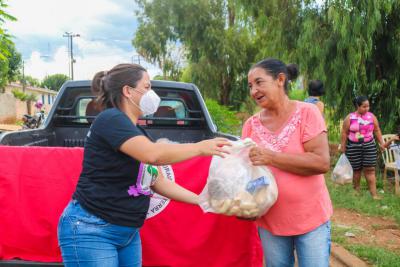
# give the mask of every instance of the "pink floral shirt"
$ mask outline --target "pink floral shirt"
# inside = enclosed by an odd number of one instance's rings
[[[329,220],[333,212],[330,198],[323,175],[302,176],[288,172],[268,165],[274,175],[278,186],[278,197],[277,201],[267,213],[257,221],[258,225],[268,230],[275,235],[288,236],[303,234],[312,230]],[[326,130],[325,122],[320,112],[316,106],[308,103],[296,101],[296,109],[285,124],[276,132],[272,132],[262,125],[260,118],[260,113],[255,114],[247,120],[243,127],[242,134],[242,138],[250,137],[260,146],[264,147],[277,152],[292,153],[300,154],[305,153],[303,144],[319,135]]]

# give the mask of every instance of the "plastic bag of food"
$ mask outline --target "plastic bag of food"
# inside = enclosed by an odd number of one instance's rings
[[[206,212],[211,212],[247,218],[252,218],[259,217],[266,213],[271,206],[275,203],[278,195],[278,189],[274,177],[268,168],[264,166],[253,166],[248,156],[250,148],[256,145],[250,138],[232,142],[232,146],[227,148],[231,153],[224,158],[214,156],[211,161],[209,175],[207,180],[207,184],[200,195],[200,207]]]
[[[345,154],[342,154],[339,158],[333,170],[331,178],[332,178],[333,182],[340,184],[352,183],[353,175],[353,170],[351,165]]]

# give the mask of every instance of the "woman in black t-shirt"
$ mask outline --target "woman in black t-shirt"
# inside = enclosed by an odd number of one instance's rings
[[[149,76],[145,69],[139,65],[131,64],[119,64],[107,72],[100,72],[95,75],[92,84],[92,89],[97,95],[98,104],[104,109],[93,122],[85,140],[83,167],[72,201],[68,204],[60,218],[58,228],[58,238],[65,266],[141,266],[141,245],[139,231],[144,222],[149,206],[151,190],[171,199],[193,204],[198,204],[198,196],[163,177],[157,167],[151,166],[176,163],[199,155],[214,155],[223,156],[226,152],[222,146],[229,145],[229,140],[219,138],[188,144],[155,143],[150,140],[143,129],[137,126],[138,116],[152,114],[157,110],[160,99],[151,88]]]

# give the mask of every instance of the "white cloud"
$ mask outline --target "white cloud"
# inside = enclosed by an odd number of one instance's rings
[[[59,35],[66,31],[73,29],[84,34],[90,32],[90,28],[101,23],[98,18],[108,14],[116,14],[122,10],[116,3],[118,1],[96,0],[88,0],[84,1],[76,0],[37,0],[33,1],[13,0],[8,3],[10,7],[6,10],[18,19],[18,22],[9,23],[9,27],[10,32],[16,35],[27,34],[46,35],[50,36]]]
[[[76,43],[80,50],[88,51],[83,58],[79,56],[75,57],[76,62],[74,65],[74,79],[78,80],[91,79],[97,71],[106,70],[110,69],[117,64],[122,63],[127,63],[131,62],[131,57],[132,53],[126,52],[117,48],[108,47],[101,43],[81,41]],[[33,52],[28,59],[25,60],[25,73],[36,78],[43,79],[46,75],[50,75],[58,73],[63,73],[69,76],[69,58],[66,45],[58,48],[50,61],[46,60],[39,52]],[[161,72],[155,67],[146,63],[143,66],[147,68],[151,77],[153,77]]]
[[[76,61],[74,65],[74,79],[91,79],[97,71],[109,69],[119,63],[131,62],[132,56],[136,53],[130,43],[133,35],[136,19],[133,12],[134,8],[134,1],[129,2],[125,2],[109,0],[38,0],[34,1],[20,0],[9,0],[7,12],[16,17],[19,21],[13,22],[8,22],[6,26],[10,33],[16,37],[15,42],[18,50],[22,53],[25,60],[25,73],[41,80],[47,75],[62,73],[69,75],[69,59],[67,47],[67,39],[61,36],[66,32],[80,33],[81,37],[73,38],[74,57]],[[159,69],[152,65],[144,63],[144,67],[148,69],[151,77],[160,73]]]

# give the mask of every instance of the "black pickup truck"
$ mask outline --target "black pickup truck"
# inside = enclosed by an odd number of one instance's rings
[[[235,137],[217,132],[217,127],[213,122],[197,87],[193,84],[164,81],[152,81],[152,88],[161,98],[160,106],[156,113],[150,116],[140,118],[139,123],[149,134],[155,140],[162,138],[166,138],[172,141],[181,143],[194,142],[219,136],[235,139]],[[0,145],[25,146],[47,146],[70,147],[83,146],[85,137],[92,121],[95,117],[94,111],[89,111],[88,103],[95,98],[92,94],[90,88],[90,81],[69,81],[64,84],[60,90],[44,124],[38,129],[27,130],[4,133],[0,135]]]
[[[160,107],[155,114],[140,118],[138,122],[154,140],[165,138],[180,143],[195,142],[216,137],[225,137],[235,141],[237,137],[217,132],[217,127],[213,122],[198,88],[193,84],[164,81],[151,81],[152,87],[161,99]],[[40,128],[10,132],[0,133],[0,145],[13,146],[39,146],[62,147],[83,147],[84,139],[92,122],[96,116],[96,112],[90,109],[90,102],[95,98],[92,94],[90,88],[91,81],[68,81],[62,86],[50,111],[44,123]],[[62,266],[62,263],[49,263],[15,260],[0,260],[0,266]]]

